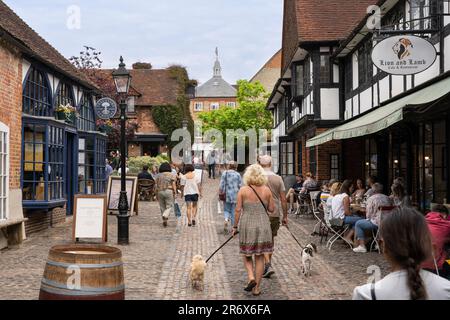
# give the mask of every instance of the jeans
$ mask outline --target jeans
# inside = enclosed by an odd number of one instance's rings
[[[209,178],[211,178],[215,179],[215,171],[216,165],[214,164],[210,164],[209,166],[208,164]]]
[[[351,227],[351,229],[353,229],[358,221],[362,220],[364,218],[357,216],[346,216],[344,219],[344,224],[352,226]]]
[[[355,226],[357,240],[362,240],[360,241],[366,240],[365,232],[378,229],[378,226],[377,226],[370,221],[370,220],[365,219],[357,222]]]
[[[226,220],[231,221],[232,226],[234,226],[235,219],[235,215],[236,203],[225,202],[224,207],[224,216]]]

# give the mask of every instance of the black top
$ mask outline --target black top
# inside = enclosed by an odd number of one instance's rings
[[[154,180],[151,174],[148,171],[144,171],[140,173],[139,172],[138,179],[146,179],[151,180],[155,181]]]
[[[299,183],[297,182],[293,185],[292,189],[293,189],[297,191],[301,190],[303,187],[303,183]]]

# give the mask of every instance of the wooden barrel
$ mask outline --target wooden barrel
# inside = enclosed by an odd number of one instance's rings
[[[124,300],[125,296],[124,275],[123,270],[122,253],[118,248],[99,245],[65,245],[51,248],[45,268],[44,275],[41,284],[39,299],[42,300]]]

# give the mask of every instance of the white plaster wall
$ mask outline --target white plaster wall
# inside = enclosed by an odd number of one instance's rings
[[[378,107],[378,83],[375,83],[373,86],[373,98],[375,108],[377,105]]]
[[[351,118],[352,117],[359,115],[359,100],[358,95],[357,95],[353,97],[353,114],[351,114]]]
[[[335,88],[330,88],[328,89],[321,89],[321,119],[326,120],[339,120],[339,89]]]
[[[31,67],[31,63],[24,59],[22,61],[22,83],[24,83],[26,77],[28,72]]]
[[[381,103],[389,99],[389,77],[385,77],[385,78],[380,81],[379,80],[380,92],[380,101]]]
[[[345,104],[345,108],[344,119],[346,120],[350,119],[352,115],[351,116],[352,99],[348,99],[350,100],[347,100]]]
[[[353,82],[353,89],[357,89],[359,87],[359,83],[358,66],[358,58],[357,53],[353,53],[352,58],[352,64]]]
[[[395,97],[395,96],[404,92],[404,80],[403,76],[393,75],[392,78],[392,96]]]
[[[372,89],[370,88],[368,88],[360,94],[360,109],[361,113],[362,113],[372,108]]]
[[[339,66],[335,65],[333,65],[333,82],[335,83],[339,83]]]
[[[415,75],[415,85],[417,86],[439,75],[440,57],[438,56],[434,64],[428,69],[423,72],[419,73]]]

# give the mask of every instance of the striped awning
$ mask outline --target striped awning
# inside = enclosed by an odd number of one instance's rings
[[[320,145],[333,140],[338,140],[349,139],[373,134],[383,130],[403,120],[404,108],[408,106],[421,105],[432,102],[441,98],[450,93],[450,77],[449,77],[401,98],[376,109],[371,112],[356,119],[322,133],[307,141],[306,147],[312,147]]]

